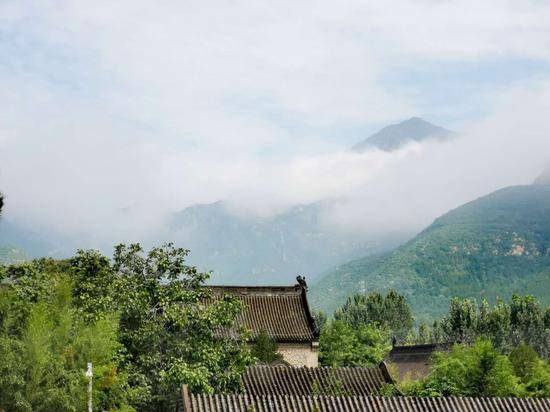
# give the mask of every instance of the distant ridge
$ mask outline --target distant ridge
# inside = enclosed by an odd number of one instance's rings
[[[536,179],[535,180],[533,184],[536,185],[550,185],[550,164],[543,173]]]
[[[353,151],[361,153],[370,149],[375,148],[387,151],[391,151],[396,150],[408,143],[413,142],[418,142],[430,139],[441,140],[447,140],[453,137],[454,133],[442,127],[434,125],[418,117],[413,117],[400,123],[387,126],[371,136],[352,147]]]
[[[393,288],[407,297],[419,321],[429,323],[445,313],[450,298],[456,296],[480,299],[485,296],[494,302],[498,297],[508,299],[513,293],[534,295],[546,305],[550,304],[550,296],[546,291],[550,290],[550,185],[529,185],[505,188],[454,209],[436,220],[426,229],[410,241],[390,253],[367,257],[340,265],[319,281],[312,284],[309,299],[313,307],[331,313],[352,294],[386,290]]]
[[[341,262],[392,248],[402,240],[402,236],[391,236],[375,239],[367,234],[354,235],[339,231],[324,224],[324,217],[338,201],[324,200],[310,204],[296,205],[273,216],[263,217],[245,213],[234,213],[231,205],[223,201],[207,204],[194,205],[174,214],[168,223],[168,237],[177,244],[182,245],[191,250],[188,262],[206,270],[213,270],[212,283],[273,284],[279,283],[282,276],[293,274],[307,274],[308,280],[312,280],[316,275]]]

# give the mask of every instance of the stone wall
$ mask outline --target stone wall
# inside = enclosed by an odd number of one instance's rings
[[[316,343],[311,344],[307,343],[301,344],[292,344],[280,343],[278,346],[278,352],[282,354],[284,360],[293,366],[297,366],[318,367],[318,344]]]

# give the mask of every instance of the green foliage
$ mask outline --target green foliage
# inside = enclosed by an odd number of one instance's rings
[[[382,361],[391,348],[389,344],[389,338],[386,332],[372,325],[361,325],[358,327],[354,327],[342,321],[335,320],[327,324],[321,334],[319,348],[319,360],[321,365],[334,367],[349,366],[368,366],[376,364]]]
[[[377,292],[370,293],[369,295],[354,295],[347,300],[343,307],[337,310],[334,315],[336,320],[341,320],[355,328],[365,325],[374,324],[387,330],[400,341],[404,341],[412,331],[414,320],[409,306],[405,298],[394,290],[390,290],[385,296]]]
[[[526,345],[521,345],[516,348],[507,356],[503,354],[488,340],[479,339],[471,346],[460,344],[454,345],[449,353],[441,352],[435,354],[430,374],[422,381],[407,381],[399,384],[399,390],[407,396],[453,396],[548,397],[550,393],[550,367],[547,362],[541,359],[534,350]],[[385,395],[390,396],[397,392],[397,387],[386,388]]]
[[[252,347],[251,354],[259,363],[269,364],[282,359],[282,355],[276,351],[278,350],[276,341],[268,335],[268,333],[263,329],[258,335],[254,344]]]
[[[99,410],[128,409],[133,391],[128,386],[126,373],[119,372],[117,354],[121,346],[117,340],[118,319],[113,315],[88,325],[78,315],[72,305],[70,280],[61,277],[52,282],[49,297],[39,296],[34,304],[30,305],[23,317],[14,311],[21,307],[19,285],[0,293],[1,306],[0,314],[0,408],[17,411],[63,411],[84,410],[86,403],[86,381],[83,374],[87,362],[94,362],[94,385],[93,392],[94,404]]]
[[[458,208],[438,219],[429,227],[409,242],[388,254],[368,257],[341,265],[319,282],[312,285],[310,300],[314,307],[331,313],[352,294],[373,291],[385,291],[394,288],[408,300],[418,321],[422,323],[431,323],[444,314],[450,298],[456,297],[481,299],[486,296],[492,304],[499,298],[508,299],[514,294],[537,296],[545,306],[550,304],[550,296],[546,291],[550,289],[550,186],[541,186],[509,187]]]
[[[142,410],[161,411],[174,409],[178,388],[185,383],[195,392],[232,391],[241,389],[240,375],[252,360],[246,344],[247,334],[236,326],[235,319],[242,308],[240,301],[230,297],[214,298],[204,282],[210,276],[184,263],[188,251],[169,245],[144,253],[140,245],[116,246],[113,263],[95,251],[79,251],[73,258],[63,261],[44,259],[1,268],[11,286],[2,290],[0,297],[0,408],[11,410],[82,410],[85,391],[83,372],[88,361],[94,362],[94,405],[99,410],[128,410],[132,407]],[[219,333],[229,329],[232,333]]]
[[[547,361],[540,359],[536,351],[528,346],[523,344],[514,349],[510,354],[509,358],[515,372],[523,386],[527,395],[535,397],[550,397],[550,366]]]
[[[126,366],[132,369],[141,386],[150,388],[141,408],[149,410],[167,410],[173,408],[179,386],[185,382],[193,392],[233,391],[241,388],[240,375],[252,360],[246,345],[246,340],[220,336],[214,332],[227,328],[239,333],[235,323],[236,316],[242,310],[242,304],[232,296],[213,300],[210,290],[202,286],[209,275],[184,264],[188,251],[168,245],[162,248],[155,248],[145,255],[139,245],[120,246],[115,251],[113,268],[117,275],[116,300],[120,314],[120,339],[126,350]]]
[[[505,353],[524,343],[535,349],[542,357],[546,358],[550,357],[550,326],[547,315],[548,309],[544,310],[539,301],[532,296],[522,296],[514,295],[508,304],[500,299],[493,307],[484,299],[478,307],[475,300],[455,298],[451,300],[448,314],[429,331],[427,327],[423,326],[422,337],[418,336],[417,340],[420,344],[426,339],[426,335],[430,336],[433,342],[445,343],[450,342],[459,342],[471,344],[479,337],[490,339],[497,348]]]
[[[321,311],[317,311],[312,313],[316,326],[319,331],[322,331],[325,326],[326,326],[328,319],[328,318],[325,312]]]
[[[519,380],[515,375],[512,365],[506,356],[500,354],[490,341],[484,340],[479,340],[471,347],[463,345],[454,345],[450,353],[435,353],[434,362],[430,375],[422,382],[406,385],[402,389],[407,395],[426,396],[498,396],[503,397],[520,395],[522,390]]]

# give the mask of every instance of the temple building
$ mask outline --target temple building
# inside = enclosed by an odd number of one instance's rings
[[[251,343],[262,330],[277,342],[279,352],[282,356],[285,363],[292,366],[301,366],[314,367],[318,366],[318,353],[319,333],[311,314],[307,300],[307,286],[303,277],[297,277],[298,283],[293,286],[211,286],[214,295],[232,295],[243,301],[245,308],[238,317],[237,322],[252,332]]]

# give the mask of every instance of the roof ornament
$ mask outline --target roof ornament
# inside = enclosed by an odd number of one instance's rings
[[[298,286],[306,291],[308,290],[308,287],[305,278],[305,276],[298,275],[296,279],[298,283]]]

